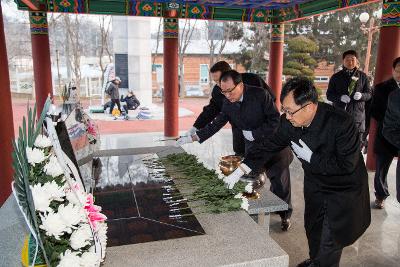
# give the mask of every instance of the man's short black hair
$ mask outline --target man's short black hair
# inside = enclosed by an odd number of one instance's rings
[[[220,61],[216,63],[210,68],[210,72],[213,73],[220,71],[221,73],[231,70],[231,68],[229,64],[225,61]]]
[[[288,80],[284,86],[281,93],[280,100],[282,103],[284,99],[290,92],[294,92],[293,93],[294,100],[297,105],[301,106],[309,102],[316,103],[318,102],[318,94],[316,89],[312,81],[305,77],[296,77]]]
[[[394,70],[396,68],[399,63],[400,65],[400,57],[396,57],[398,58],[394,59],[392,67],[393,67]]]
[[[220,78],[220,82],[225,82],[229,80],[229,79],[233,79],[232,80],[235,86],[242,82],[242,77],[240,73],[235,70],[229,70],[222,73]]]
[[[352,55],[356,57],[357,59],[358,57],[358,55],[356,51],[354,50],[348,50],[344,52],[342,56],[342,60],[343,59],[348,55]]]

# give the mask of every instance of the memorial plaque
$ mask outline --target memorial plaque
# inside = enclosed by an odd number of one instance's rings
[[[155,154],[124,155],[122,156],[100,157],[101,164],[99,164],[98,176],[94,192],[96,199],[96,204],[102,206],[103,213],[107,215],[108,233],[108,246],[115,246],[170,239],[206,234],[185,201],[166,200],[168,193],[167,188],[175,184],[166,176],[160,165],[154,166],[153,160],[159,157]],[[179,217],[185,214],[190,216]]]
[[[115,75],[119,77],[120,77],[121,81],[119,88],[124,89],[129,89],[129,80],[128,61],[128,54],[115,54]]]

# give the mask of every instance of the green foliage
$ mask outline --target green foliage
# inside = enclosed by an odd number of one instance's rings
[[[314,76],[314,71],[309,68],[305,68],[307,67],[303,68],[302,67],[301,71],[303,75],[303,76],[312,77]]]
[[[303,65],[301,63],[294,61],[289,61],[285,64],[286,68],[295,69],[299,70],[303,68]]]
[[[288,49],[291,51],[295,51],[305,53],[307,54],[316,52],[318,50],[318,46],[316,42],[304,36],[296,36],[298,37],[291,38],[288,42]]]
[[[283,67],[283,72],[285,75],[294,76],[301,76],[302,72],[299,70],[298,69],[285,67],[284,69]]]
[[[36,104],[33,110],[27,107],[28,123],[24,117],[23,119],[22,128],[19,126],[19,136],[16,143],[13,139],[13,154],[14,182],[13,186],[18,202],[22,209],[37,238],[42,251],[44,251],[44,247],[40,233],[39,226],[39,222],[35,212],[35,209],[32,195],[29,186],[30,182],[29,181],[33,174],[28,162],[26,152],[27,146],[32,147],[36,138],[42,129],[42,126],[45,116],[50,105],[50,99],[48,98],[38,121],[36,123]],[[44,253],[44,258],[47,264],[49,263],[48,259]]]
[[[233,197],[237,194],[243,192],[246,184],[242,182],[237,183],[232,190],[227,189],[223,181],[220,179],[215,171],[205,168],[203,164],[198,162],[197,158],[193,155],[185,153],[178,154],[172,154],[160,160],[166,168],[167,174],[172,177],[179,188],[191,192],[185,195],[189,202],[197,203],[197,202],[201,203],[200,207],[202,212],[211,213],[219,213],[240,210],[242,200]]]

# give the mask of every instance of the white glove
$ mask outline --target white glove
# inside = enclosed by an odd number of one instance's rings
[[[347,95],[342,95],[340,99],[341,99],[341,101],[347,104],[350,102],[351,98]]]
[[[188,143],[192,143],[193,141],[192,136],[183,136],[181,137],[176,141],[175,146],[181,146]]]
[[[250,131],[242,130],[244,137],[249,141],[253,141],[255,140],[252,134],[252,131]]]
[[[353,95],[354,100],[360,100],[362,96],[362,93],[360,92],[355,92],[354,97]]]
[[[246,164],[242,163],[235,171],[228,176],[223,179],[223,180],[227,185],[228,189],[232,189],[234,186],[245,173],[246,171],[246,174],[251,172],[251,170]]]
[[[291,144],[292,149],[298,158],[300,158],[310,163],[311,157],[313,153],[309,147],[300,139],[299,138],[299,142],[301,146],[298,145],[292,141],[291,142],[292,146]]]
[[[195,134],[198,130],[196,127],[192,127],[183,135],[187,136],[191,136]]]

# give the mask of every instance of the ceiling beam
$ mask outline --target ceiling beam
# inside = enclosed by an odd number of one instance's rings
[[[28,6],[29,9],[33,11],[39,11],[39,7],[37,7],[34,3],[33,4],[31,0],[20,0],[27,6]]]

